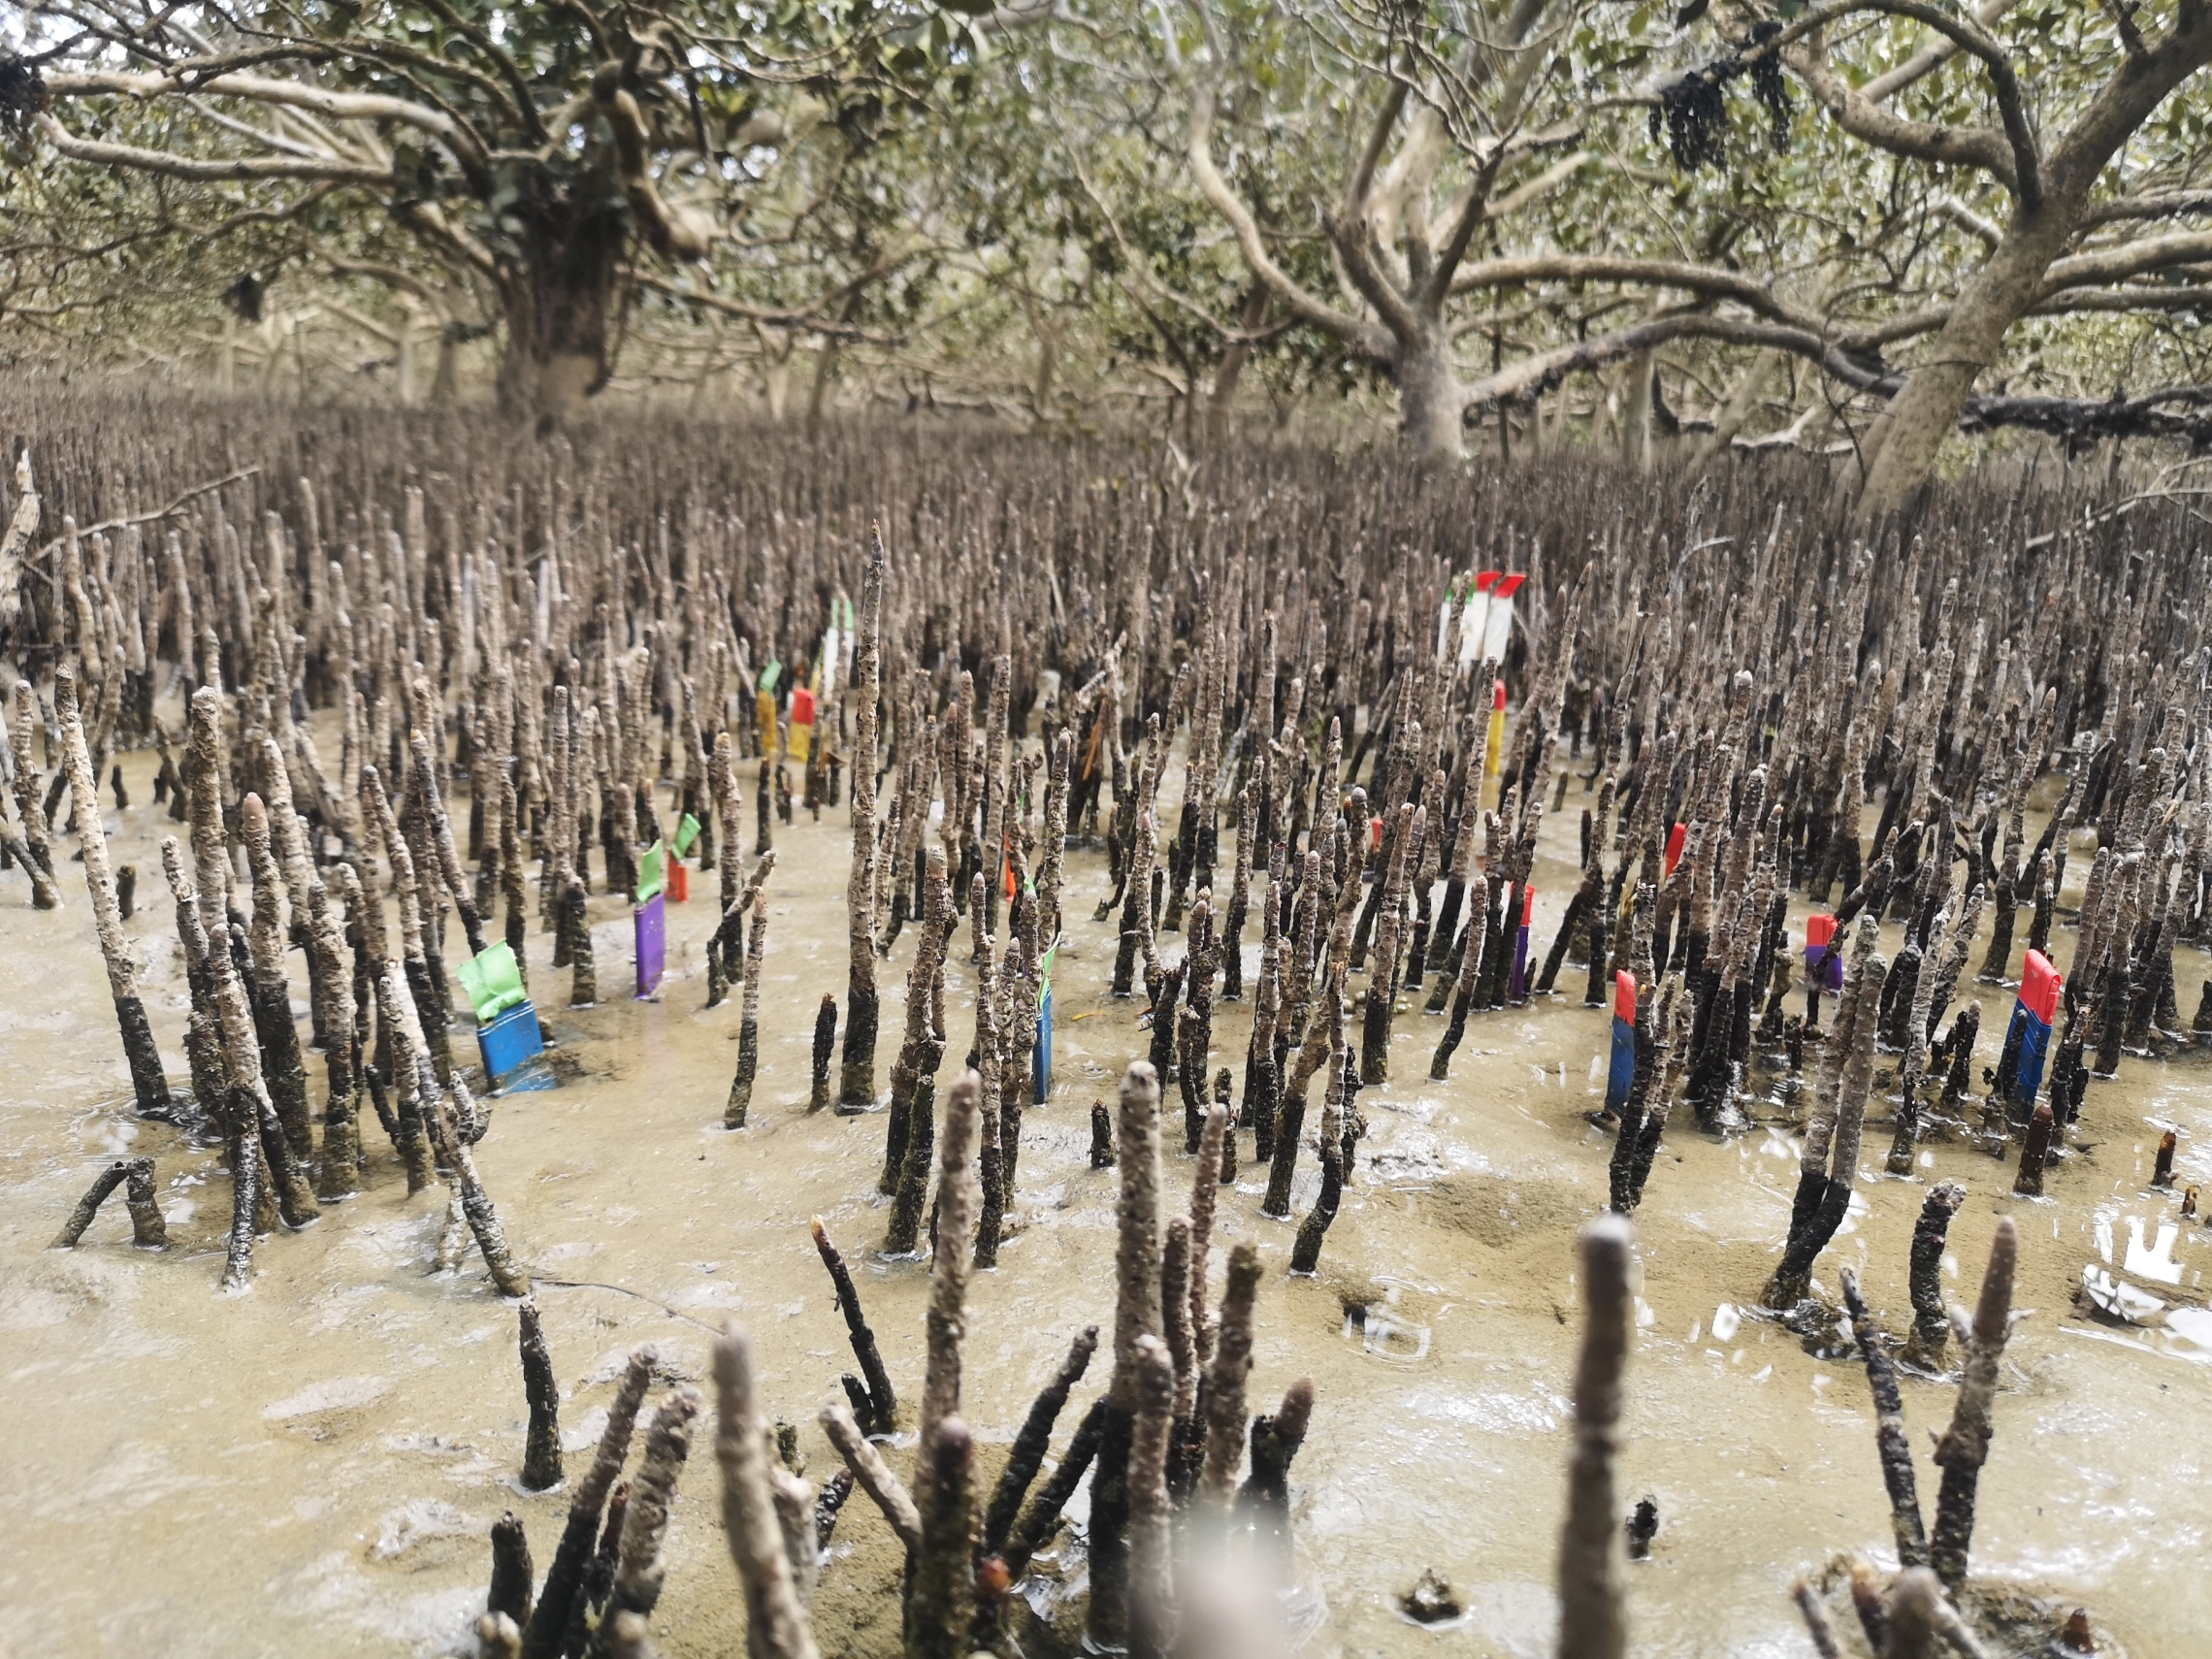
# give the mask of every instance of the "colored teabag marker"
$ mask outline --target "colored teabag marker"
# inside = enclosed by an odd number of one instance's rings
[[[647,999],[656,992],[665,970],[666,941],[666,852],[658,840],[640,857],[636,902],[633,911],[637,999]]]
[[[1521,574],[1499,575],[1490,590],[1484,628],[1482,652],[1484,657],[1502,664],[1509,646],[1513,620],[1513,597],[1527,578]]]
[[[1484,658],[1501,663],[1509,646],[1513,618],[1513,596],[1526,580],[1525,575],[1508,575],[1492,569],[1477,573],[1462,615],[1459,667],[1463,672]]]
[[[1494,571],[1478,572],[1466,596],[1460,626],[1459,671],[1466,672],[1480,663],[1490,602],[1490,590],[1495,584],[1498,573]]]
[[[1666,845],[1664,859],[1664,875],[1671,877],[1679,862],[1686,839],[1686,826],[1677,822],[1671,829]]]
[[[1608,1116],[1619,1117],[1627,1104],[1632,1090],[1636,1051],[1635,1025],[1637,991],[1635,976],[1626,970],[1616,971],[1610,1061],[1605,1107]]]
[[[1807,918],[1805,925],[1805,958],[1809,987],[1814,992],[1825,991],[1833,993],[1841,991],[1844,979],[1844,968],[1840,950],[1833,948],[1837,926],[1836,917],[1817,913]]]
[[[688,867],[684,861],[699,835],[700,827],[695,815],[687,813],[681,817],[672,847],[672,857],[667,865],[667,895],[668,902],[688,902]]]
[[[1501,678],[1494,683],[1492,708],[1488,729],[1484,761],[1484,775],[1489,778],[1501,775],[1506,728],[1507,688],[1505,680]]]
[[[1053,1010],[1052,973],[1057,948],[1057,942],[1043,955],[1037,1029],[1032,1056],[1032,1102],[1039,1105],[1046,1103],[1050,1093],[1052,1074]]]
[[[1527,995],[1527,975],[1529,937],[1533,909],[1534,890],[1532,885],[1524,885],[1522,912],[1516,931],[1511,978],[1510,999],[1516,1003],[1525,1002]]]
[[[816,714],[816,699],[814,694],[803,686],[794,690],[791,700],[787,748],[792,760],[802,764],[809,760]]]
[[[2030,949],[2025,960],[2020,989],[2002,1048],[1997,1081],[2000,1093],[2023,1110],[2032,1109],[2042,1083],[2051,1033],[2063,983],[2061,974],[2042,953]]]
[[[458,973],[478,1024],[477,1040],[486,1074],[494,1085],[543,1050],[542,1033],[533,1007],[530,1003],[511,949],[503,940],[459,966]]]

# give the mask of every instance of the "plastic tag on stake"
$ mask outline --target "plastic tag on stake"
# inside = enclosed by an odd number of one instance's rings
[[[1505,680],[1501,678],[1494,681],[1492,706],[1488,729],[1484,762],[1484,776],[1495,777],[1501,775],[1506,730],[1507,688]]]
[[[1534,889],[1532,884],[1523,887],[1522,912],[1516,931],[1511,980],[1511,999],[1518,1003],[1526,1000],[1530,928],[1533,913]]]
[[[788,737],[788,749],[793,760],[803,764],[810,757],[817,704],[814,694],[802,686],[794,692],[791,699]]]
[[[2027,952],[2019,993],[2005,1046],[2007,1053],[2014,1051],[2014,1031],[2018,1032],[2017,1055],[2011,1079],[2010,1098],[2023,1107],[2032,1107],[2042,1083],[2052,1028],[2063,984],[2062,975],[2041,952]]]
[[[658,891],[634,909],[634,945],[636,976],[636,998],[641,999],[652,997],[664,974],[666,948],[666,920],[664,895]]]
[[[457,972],[479,1025],[485,1025],[528,997],[511,947],[502,940],[461,964]]]
[[[1042,996],[1032,1056],[1032,1104],[1046,1104],[1050,1094],[1052,1074],[1053,1000],[1051,988],[1048,982]]]
[[[522,1000],[478,1028],[477,1035],[480,1056],[487,1077],[496,1085],[543,1051],[542,1033],[532,1003]]]
[[[1509,646],[1514,618],[1513,597],[1525,581],[1525,575],[1501,575],[1491,591],[1483,636],[1483,656],[1502,664]]]
[[[1808,976],[1816,989],[1834,993],[1841,990],[1845,978],[1841,948],[1831,950],[1837,929],[1836,917],[1826,914],[1816,914],[1807,918],[1805,925],[1805,960]]]
[[[1605,1110],[1617,1118],[1628,1102],[1633,1083],[1635,1057],[1635,1021],[1637,992],[1635,976],[1626,970],[1616,971],[1610,1051]]]

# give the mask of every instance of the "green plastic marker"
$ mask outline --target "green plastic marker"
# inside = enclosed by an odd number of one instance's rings
[[[694,815],[687,812],[680,819],[674,841],[674,853],[680,859],[687,857],[700,830],[700,824]]]
[[[667,888],[666,852],[662,842],[657,840],[640,857],[638,883],[634,900],[640,905]]]
[[[762,671],[757,688],[760,692],[773,695],[777,687],[782,667],[780,661],[771,660]]]
[[[483,1025],[528,998],[511,947],[503,941],[490,947],[460,965],[457,973],[470,998],[478,1024]]]

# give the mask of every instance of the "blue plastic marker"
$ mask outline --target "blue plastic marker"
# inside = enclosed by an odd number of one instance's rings
[[[1053,1007],[1052,972],[1057,949],[1057,943],[1043,955],[1038,1023],[1032,1057],[1032,1098],[1034,1104],[1044,1105],[1049,1098],[1052,1077]]]
[[[1534,894],[1533,885],[1524,885],[1523,890],[1523,906],[1515,937],[1510,983],[1510,999],[1516,1004],[1526,1002],[1528,993],[1528,968],[1529,941]]]
[[[2009,1096],[2023,1108],[2032,1108],[2042,1082],[2052,1026],[2062,989],[2062,976],[2042,953],[2031,950],[2026,955],[2021,984],[2005,1044],[2006,1050],[2018,1049]]]
[[[663,844],[658,840],[640,856],[638,880],[634,910],[634,930],[637,999],[649,999],[656,992],[665,970],[667,857]]]
[[[533,1006],[527,997],[511,949],[502,941],[460,965],[458,972],[478,1023],[477,1039],[486,1076],[495,1085],[543,1051],[542,1034]]]
[[[1622,970],[1615,974],[1614,1013],[1605,1112],[1616,1118],[1623,1112],[1631,1094],[1635,1060],[1635,1021],[1637,994],[1636,979],[1632,973]]]

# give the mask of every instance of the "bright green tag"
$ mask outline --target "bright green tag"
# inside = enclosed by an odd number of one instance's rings
[[[700,830],[700,825],[695,816],[687,812],[681,817],[674,840],[674,852],[679,859],[687,857]]]
[[[657,840],[640,857],[638,883],[634,900],[641,905],[667,887],[666,865],[666,852],[662,842]]]
[[[469,997],[479,1025],[488,1024],[502,1013],[528,999],[511,948],[504,940],[458,966],[458,975]]]

